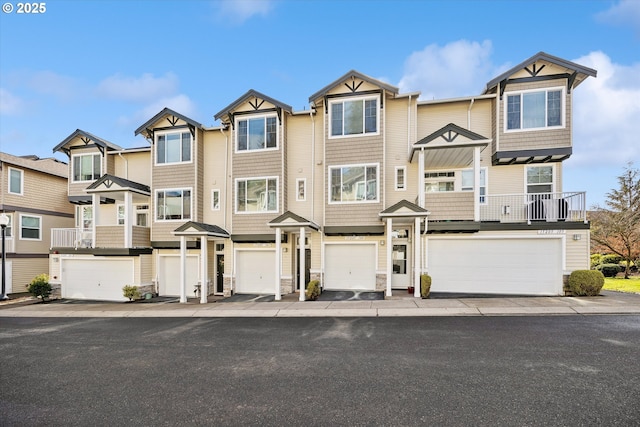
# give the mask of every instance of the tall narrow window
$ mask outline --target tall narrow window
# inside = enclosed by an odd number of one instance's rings
[[[299,201],[305,201],[306,199],[306,179],[301,178],[303,179],[297,179],[296,182],[296,186],[297,190],[296,195],[296,200]]]
[[[406,167],[402,166],[404,167],[396,167],[396,169],[395,186],[396,190],[406,190]]]
[[[8,191],[10,194],[21,195],[23,194],[23,171],[19,169],[12,168],[8,168],[9,178],[9,186]]]
[[[213,189],[211,195],[211,209],[214,210],[220,210],[220,190],[218,189]]]

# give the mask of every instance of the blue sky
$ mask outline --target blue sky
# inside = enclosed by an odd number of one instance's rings
[[[402,92],[421,91],[423,99],[439,99],[480,94],[489,80],[541,50],[598,70],[598,78],[590,78],[574,91],[574,154],[564,165],[564,191],[587,191],[588,206],[604,203],[606,192],[617,187],[616,178],[630,160],[640,164],[640,0],[478,1],[288,0],[147,0],[46,1],[44,14],[17,14],[18,1],[1,1],[14,7],[12,13],[0,12],[0,151],[21,155],[54,156],[51,149],[78,128],[94,134],[126,148],[146,146],[147,142],[133,131],[166,106],[206,125],[217,125],[212,116],[252,88],[300,110],[308,108],[308,97],[352,68],[399,87]]]

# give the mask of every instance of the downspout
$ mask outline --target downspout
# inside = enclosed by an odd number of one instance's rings
[[[382,167],[379,168],[378,176],[379,182],[378,188],[379,192],[382,187],[382,206],[384,210],[386,203],[386,187],[384,184],[386,180],[386,169],[385,171],[386,165],[386,112],[388,107],[383,109],[384,116],[384,120],[385,132],[383,132],[383,154]],[[382,96],[386,98],[386,93],[383,89]],[[385,175],[381,177],[382,173]]]
[[[468,119],[467,128],[469,130],[471,130],[471,110],[474,104],[475,98],[472,98],[468,108],[467,116],[468,114],[467,121]]]
[[[311,155],[311,175],[310,190],[311,207],[312,211],[311,216],[312,219],[315,223],[315,200],[314,196],[315,182],[315,123],[314,116],[315,104],[310,109],[310,116],[312,124],[312,129],[311,142],[312,146]]]
[[[228,155],[228,138],[224,131],[224,125],[222,125],[220,129],[221,134],[225,137],[225,151],[224,174],[224,178],[223,182],[224,188],[224,200],[225,200],[223,212],[223,222],[225,230],[227,230],[227,211],[228,207],[227,200],[227,191],[228,187],[227,180]],[[222,204],[222,201],[219,202]]]
[[[411,149],[411,102],[412,96],[413,95],[409,94],[407,108],[407,115],[408,119],[407,126],[407,143],[408,155],[410,155]],[[405,179],[405,183],[407,179],[407,177],[406,176]]]

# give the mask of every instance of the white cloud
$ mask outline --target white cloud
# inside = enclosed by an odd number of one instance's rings
[[[274,2],[270,0],[220,0],[213,3],[217,8],[218,19],[234,25],[240,25],[254,16],[266,16],[274,8]]]
[[[22,113],[24,109],[25,104],[22,99],[3,88],[0,88],[0,114],[5,115],[18,115]]]
[[[459,40],[443,46],[432,44],[427,46],[421,51],[412,53],[405,62],[404,69],[404,74],[398,85],[401,92],[421,91],[421,99],[439,99],[480,94],[484,88],[486,83],[507,67],[496,67],[491,61],[492,45],[491,41],[486,40],[481,43],[464,40]]]
[[[26,85],[32,90],[38,93],[43,94],[50,95],[55,97],[62,101],[70,101],[76,99],[80,94],[84,94],[86,88],[84,84],[78,80],[71,77],[65,76],[49,71],[40,71],[31,74],[27,74]]]
[[[636,0],[621,0],[620,2],[612,6],[611,8],[596,15],[596,18],[602,22],[617,26],[630,26],[635,31],[636,35],[640,36],[640,1]]]
[[[638,119],[640,115],[640,63],[628,65],[615,64],[605,53],[597,51],[574,60],[576,63],[598,70],[597,78],[589,78],[574,91],[573,137],[575,150],[572,160],[573,165],[588,166],[611,166],[624,165],[629,159],[640,159],[640,146],[637,139]]]
[[[172,73],[167,73],[163,76],[157,77],[150,73],[146,73],[139,77],[126,76],[118,74],[108,77],[100,82],[96,89],[97,93],[108,98],[136,102],[148,102],[163,96],[171,95],[176,93],[179,84],[177,76]]]

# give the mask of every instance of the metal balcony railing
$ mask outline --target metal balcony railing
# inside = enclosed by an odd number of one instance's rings
[[[551,193],[508,194],[498,195],[488,195],[482,196],[483,202],[480,207],[480,220],[498,222],[525,222],[530,223],[536,221],[556,222],[560,221],[575,222],[586,222],[586,192],[556,192]]]

